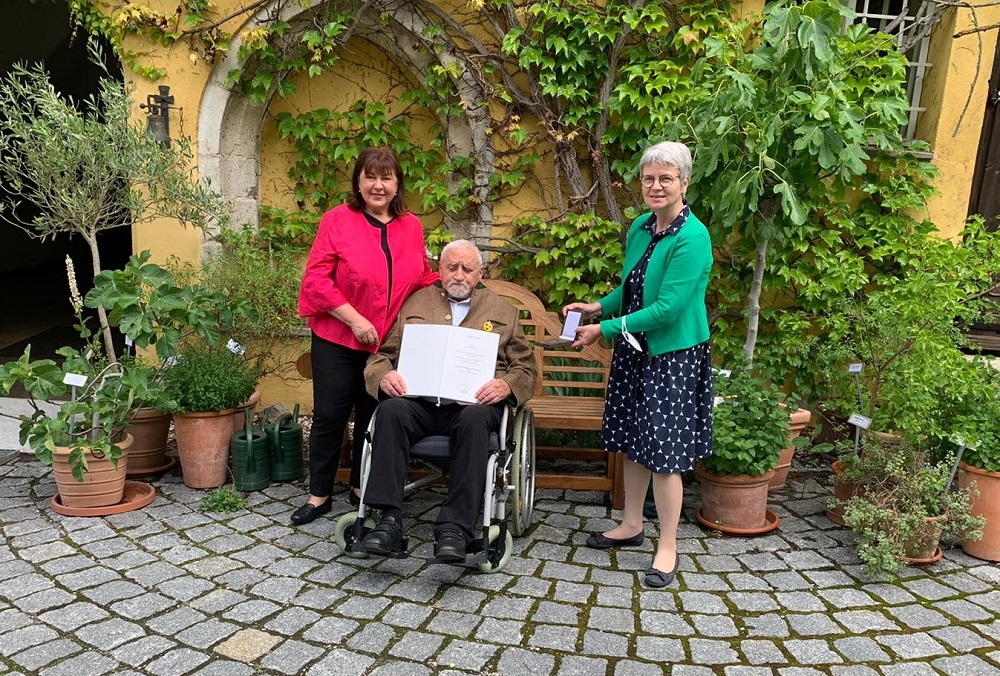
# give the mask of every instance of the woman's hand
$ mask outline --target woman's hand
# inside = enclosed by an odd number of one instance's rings
[[[355,338],[359,343],[369,345],[376,345],[378,342],[378,334],[372,323],[359,314],[350,324],[353,333]]]
[[[562,312],[563,317],[565,317],[568,311],[574,310],[582,313],[582,319],[586,320],[595,318],[602,314],[601,304],[596,302],[592,303],[575,302],[563,307]]]
[[[575,341],[570,345],[573,347],[581,347],[592,344],[602,337],[602,333],[600,324],[588,324],[590,325],[580,326],[575,331],[576,337]]]

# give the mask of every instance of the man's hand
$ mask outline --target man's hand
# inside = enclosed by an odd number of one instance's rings
[[[501,379],[493,379],[482,386],[476,393],[476,400],[478,404],[485,405],[490,405],[502,402],[510,396],[512,392],[508,383]]]
[[[404,380],[397,371],[393,370],[385,374],[380,381],[380,389],[391,397],[400,397],[405,395],[407,390]]]
[[[582,347],[596,342],[602,335],[600,324],[591,324],[580,326],[575,330],[576,338],[571,347]]]

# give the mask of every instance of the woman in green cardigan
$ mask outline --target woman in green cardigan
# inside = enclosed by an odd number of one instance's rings
[[[644,201],[653,211],[634,220],[628,233],[621,284],[598,302],[568,304],[562,311],[581,310],[584,319],[601,317],[601,322],[579,326],[573,346],[589,345],[602,337],[615,340],[602,432],[604,450],[628,454],[624,464],[625,503],[622,524],[609,531],[590,535],[586,545],[599,549],[641,545],[643,541],[643,501],[652,475],[655,504],[660,525],[660,537],[654,558],[643,579],[647,587],[665,587],[673,581],[679,563],[676,535],[683,499],[682,473],[692,469],[695,461],[711,452],[711,415],[712,411],[711,360],[705,295],[713,259],[709,234],[684,200],[693,166],[689,149],[681,143],[663,142],[649,147],[641,157],[639,172]]]

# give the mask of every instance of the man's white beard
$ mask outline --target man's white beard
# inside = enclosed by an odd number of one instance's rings
[[[449,297],[454,300],[466,300],[471,296],[472,288],[471,284],[464,282],[452,282],[447,286],[445,287]]]

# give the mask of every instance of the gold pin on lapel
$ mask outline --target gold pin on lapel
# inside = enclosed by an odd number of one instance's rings
[[[484,322],[483,326],[483,330],[487,332],[492,332],[494,327],[492,322],[488,320]]]

